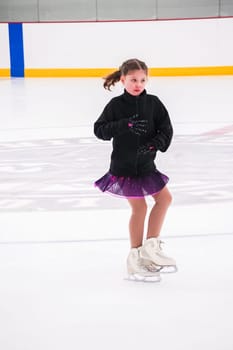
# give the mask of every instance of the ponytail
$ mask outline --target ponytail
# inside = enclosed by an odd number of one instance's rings
[[[105,89],[109,90],[109,91],[111,90],[110,87],[116,85],[114,84],[118,82],[119,80],[120,82],[121,75],[121,71],[119,70],[116,71],[110,74],[104,78],[105,81],[103,85]]]

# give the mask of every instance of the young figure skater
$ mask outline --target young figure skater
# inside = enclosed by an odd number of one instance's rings
[[[165,255],[161,249],[160,232],[168,208],[172,199],[171,195],[166,186],[169,178],[157,170],[154,161],[157,151],[166,152],[171,142],[173,131],[170,119],[167,110],[158,97],[148,94],[145,89],[148,77],[148,69],[145,63],[137,59],[129,59],[123,63],[119,69],[106,77],[104,83],[104,88],[109,90],[117,82],[121,81],[124,87],[124,93],[111,99],[94,125],[94,132],[97,137],[103,140],[113,140],[113,150],[111,155],[110,170],[94,184],[102,191],[111,193],[126,198],[132,210],[129,222],[129,228],[131,247],[127,260],[128,277],[133,280],[150,281],[160,281],[160,271],[172,272],[176,270],[176,264],[175,260]],[[144,226],[147,209],[145,196],[151,195],[155,202],[150,212],[146,237],[144,242]]]

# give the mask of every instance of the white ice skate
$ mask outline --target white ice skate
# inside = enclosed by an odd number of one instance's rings
[[[149,240],[148,238],[140,249],[140,255],[142,264],[146,267],[148,266],[155,271],[163,273],[172,273],[177,271],[177,268],[176,263],[174,259],[165,255],[161,249],[161,245],[163,242],[156,238],[150,238]]]
[[[142,263],[139,253],[139,248],[132,248],[128,256],[127,261],[128,279],[133,281],[152,282],[160,282],[161,278],[159,272],[153,268],[152,264],[147,263],[147,266],[143,266]]]

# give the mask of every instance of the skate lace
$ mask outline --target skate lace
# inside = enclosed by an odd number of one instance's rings
[[[142,269],[145,271],[147,271],[154,272],[155,268],[155,265],[152,263],[148,265],[144,265],[141,260],[139,263],[139,265],[141,268]]]
[[[165,244],[163,241],[159,240],[158,242],[158,246],[157,255],[161,256],[162,258],[166,257],[166,256],[163,251],[162,246],[164,244]]]
[[[148,265],[146,265],[146,269],[150,271],[151,272],[155,271],[154,270],[154,265],[152,264]]]
[[[159,242],[159,248],[162,252],[162,244],[164,244],[164,242],[160,240],[159,240],[158,244]]]
[[[145,267],[143,268],[149,271],[150,272],[156,272],[160,271],[161,268],[157,266],[153,263],[150,264],[142,267]]]

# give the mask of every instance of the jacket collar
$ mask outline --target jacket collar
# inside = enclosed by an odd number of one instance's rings
[[[130,103],[134,103],[138,100],[140,100],[144,98],[145,98],[146,94],[146,90],[144,89],[142,93],[140,95],[136,96],[134,96],[130,94],[124,89],[124,91],[123,95],[122,95],[125,100]]]

